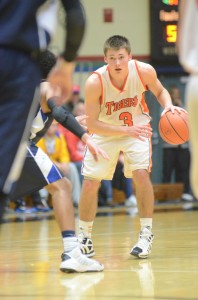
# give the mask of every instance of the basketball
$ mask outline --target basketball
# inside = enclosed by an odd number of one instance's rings
[[[188,141],[189,139],[189,128],[188,113],[175,111],[174,114],[170,111],[168,111],[160,118],[159,125],[159,132],[162,139],[166,142],[170,144],[177,145],[182,144]]]

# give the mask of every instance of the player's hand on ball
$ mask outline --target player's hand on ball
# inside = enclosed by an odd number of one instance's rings
[[[167,107],[162,111],[161,116],[162,116],[168,111],[170,111],[174,114],[176,110],[178,113],[184,112],[187,113],[187,111],[186,110],[182,108],[177,106],[172,105],[168,107]]]

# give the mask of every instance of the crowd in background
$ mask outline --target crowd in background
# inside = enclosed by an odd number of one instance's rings
[[[44,136],[37,144],[43,151],[47,153],[51,160],[57,165],[60,170],[72,183],[72,191],[73,203],[76,208],[78,206],[83,178],[81,174],[81,168],[84,156],[85,144],[76,136],[70,131],[66,129],[61,125],[54,121]],[[123,166],[124,160],[122,153],[120,155],[116,168],[113,180],[102,180],[98,195],[98,206],[115,206],[113,199],[113,189],[117,189],[123,191],[125,199],[124,203],[128,207],[133,206],[137,206],[132,180],[124,176]],[[14,208],[15,212],[20,213],[47,212],[51,210],[51,208],[48,202],[49,198],[48,192],[44,189],[32,193],[23,198],[17,199],[16,200],[8,199],[8,206],[10,205],[10,201],[14,202]],[[72,94],[70,99],[65,106],[75,117],[85,115],[85,108],[84,99],[81,97],[79,85],[74,85]],[[28,206],[27,201],[29,197],[32,201],[33,206]]]
[[[37,144],[43,151],[47,153],[53,162],[58,166],[61,171],[72,183],[72,191],[73,203],[76,208],[78,206],[83,178],[81,174],[81,168],[84,156],[85,146],[81,140],[70,131],[66,129],[61,125],[54,121],[53,123],[43,138]],[[181,200],[188,201],[193,201],[194,197],[192,194],[189,181],[190,155],[190,151],[188,142],[182,145],[171,145],[163,142],[163,167],[162,182],[165,183],[179,182],[184,184],[184,191]],[[102,180],[98,195],[98,206],[108,206],[112,207],[116,205],[113,200],[113,189],[122,190],[125,198],[124,204],[128,207],[137,205],[133,183],[131,179],[124,176],[123,165],[124,167],[124,158],[122,153],[120,153],[113,179],[111,180]],[[26,197],[24,198],[14,200],[15,211],[19,213],[48,212],[51,208],[48,203],[49,197],[47,190],[43,189],[26,196],[32,197],[33,207],[29,207],[26,202]],[[66,108],[76,117],[85,115],[85,107],[84,100],[81,96],[80,90],[80,86],[74,85],[71,97],[67,104],[65,104]],[[184,107],[179,88],[175,85],[171,85],[169,91],[174,105]]]

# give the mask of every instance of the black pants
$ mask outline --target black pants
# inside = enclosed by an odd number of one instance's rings
[[[189,173],[190,167],[190,152],[188,148],[181,148],[181,146],[177,146],[179,147],[171,148],[164,148],[163,151],[163,183],[170,183],[172,180],[172,176],[174,176],[175,182],[179,182],[184,184],[184,193],[190,193]]]

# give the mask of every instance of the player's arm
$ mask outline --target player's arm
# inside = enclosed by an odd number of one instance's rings
[[[56,106],[55,102],[54,102],[53,98],[50,98],[47,102],[53,116],[55,120],[59,123],[65,128],[72,132],[72,133],[78,137],[86,144],[94,158],[97,162],[99,154],[100,155],[105,159],[109,159],[109,158],[105,151],[104,151],[94,143],[90,136],[77,121],[73,115],[63,107],[59,106]]]
[[[63,57],[65,61],[69,63],[74,61],[77,57],[78,51],[82,42],[85,31],[86,21],[85,16],[85,12],[82,4],[80,0],[61,0],[61,1],[66,13],[66,17],[65,21],[66,27],[67,37],[65,41],[65,49],[61,56],[62,57]]]
[[[138,61],[138,66],[143,82],[146,86],[154,95],[163,109],[162,116],[166,111],[171,110],[174,114],[174,110],[178,111],[183,110],[183,109],[173,105],[172,102],[171,97],[169,93],[165,87],[162,84],[157,77],[157,75],[155,69],[150,65],[145,63],[139,62]]]
[[[73,74],[75,67],[75,60],[82,42],[85,30],[86,22],[84,9],[82,5],[80,0],[61,0],[63,6],[66,13],[66,29],[65,27],[66,32],[65,49],[61,55],[57,60],[57,63],[50,73],[48,77],[48,81],[55,87],[60,87],[61,91],[61,97],[56,100],[56,104],[59,105],[63,104],[69,97],[71,93],[73,84]]]
[[[48,106],[55,120],[59,123],[65,128],[72,132],[75,135],[81,139],[86,132],[82,127],[77,121],[73,115],[64,107],[60,106],[57,106],[55,103],[54,98],[51,98],[47,100],[47,102]]]
[[[67,111],[65,107],[55,105],[56,98],[55,98],[53,97],[54,93],[53,89],[51,89],[51,85],[47,82],[43,82],[42,84],[41,82],[41,99],[40,104],[42,109],[44,113],[52,113],[53,116],[56,121],[62,125],[62,126],[70,131],[75,135],[81,139],[87,146],[97,162],[98,158],[98,155],[100,155],[106,159],[108,159],[108,157],[106,153],[99,147],[94,143],[84,128],[85,126],[82,127],[79,123],[85,121],[86,117],[81,117],[79,121],[68,111]],[[59,88],[55,94],[55,97],[59,97]]]
[[[50,113],[51,111],[51,110],[48,105],[48,100],[46,99],[54,98],[54,102],[56,97],[59,98],[61,94],[61,92],[59,88],[52,88],[51,84],[49,82],[45,81],[40,84],[40,105],[44,113]]]
[[[181,30],[184,16],[186,8],[186,5],[188,5],[185,0],[180,0],[179,5],[179,17],[177,27],[177,37],[176,46],[177,52],[179,56],[180,59],[180,54],[182,38]]]
[[[148,134],[150,136],[151,132],[151,128],[145,125],[139,126],[117,126],[106,123],[97,119],[100,113],[100,103],[102,96],[102,88],[100,80],[97,74],[93,73],[87,80],[85,86],[85,110],[87,117],[88,115],[87,122],[88,130],[92,133],[94,133],[106,136],[122,136],[127,135],[138,138],[142,139],[140,135]]]
[[[159,103],[164,109],[172,106],[172,101],[169,93],[161,83],[158,79],[157,76],[155,69],[150,65],[145,63],[139,62],[138,61],[138,66],[140,73],[142,79],[144,84],[154,95],[158,101]]]

